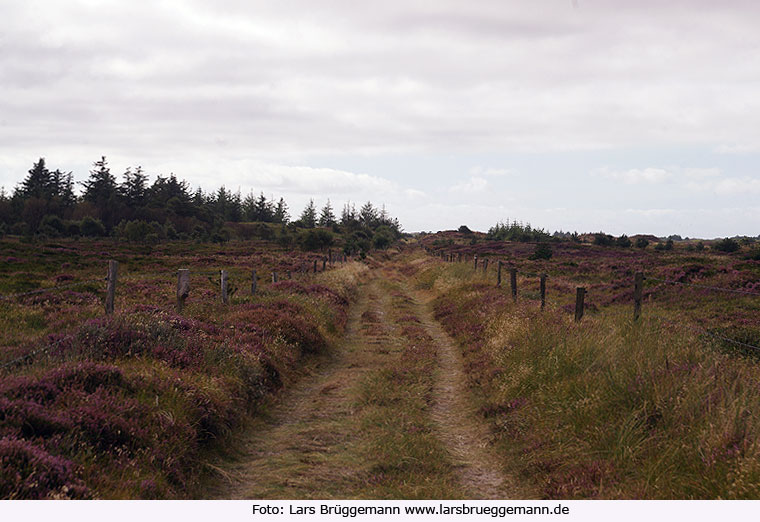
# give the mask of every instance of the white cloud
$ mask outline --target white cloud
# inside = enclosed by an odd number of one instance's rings
[[[476,193],[483,192],[488,186],[488,180],[482,177],[474,176],[467,181],[454,185],[449,188],[449,192],[454,193],[464,192],[465,193]]]
[[[517,171],[513,169],[487,167],[485,168],[481,166],[474,166],[468,170],[468,175],[474,177],[478,176],[493,177],[503,177],[516,175]]]
[[[654,184],[661,183],[673,177],[673,173],[668,170],[660,168],[631,169],[623,171],[612,170],[605,168],[597,169],[594,173],[598,175],[628,184],[642,184],[640,183]]]

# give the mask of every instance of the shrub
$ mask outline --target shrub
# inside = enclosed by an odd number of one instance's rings
[[[106,232],[105,228],[102,222],[98,219],[88,216],[83,218],[80,225],[81,232],[83,236],[90,237],[100,237],[105,236]]]
[[[304,249],[312,251],[321,250],[330,246],[333,245],[334,239],[333,235],[329,230],[321,229],[310,229],[300,237],[300,241]]]
[[[649,241],[642,237],[640,237],[636,239],[635,245],[637,248],[644,249],[649,245]]]
[[[627,248],[631,247],[632,243],[630,239],[627,235],[623,234],[616,240],[616,245],[620,247]]]
[[[467,227],[466,225],[462,225],[458,228],[458,232],[465,234],[472,234],[472,230]]]
[[[594,245],[603,246],[612,246],[615,240],[614,240],[613,236],[601,232],[594,234],[594,238],[593,243]]]
[[[736,240],[729,238],[724,238],[724,239],[714,244],[712,248],[717,251],[721,252],[730,253],[740,250],[740,245]]]
[[[548,243],[543,243],[537,244],[533,253],[528,259],[537,260],[542,259],[547,260],[551,258],[553,254],[552,248]]]

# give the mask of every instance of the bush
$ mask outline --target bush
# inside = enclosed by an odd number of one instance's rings
[[[373,245],[375,249],[383,250],[389,247],[393,241],[393,237],[392,239],[387,233],[381,232],[376,234],[373,238]]]
[[[87,237],[100,237],[105,236],[106,232],[105,228],[102,222],[98,219],[88,216],[83,218],[80,225],[81,234]]]
[[[636,239],[635,245],[637,248],[644,249],[649,245],[649,241],[642,237],[640,237]]]
[[[472,232],[470,228],[465,225],[463,225],[458,228],[458,232],[465,234],[472,234]]]
[[[600,246],[611,246],[614,244],[614,240],[613,236],[601,232],[594,234],[594,239],[593,244]]]
[[[627,235],[623,234],[616,241],[616,245],[620,247],[627,248],[631,247],[632,243],[630,239]]]
[[[528,259],[535,260],[543,259],[547,260],[551,258],[553,254],[552,248],[548,243],[543,243],[537,244],[533,253]]]
[[[310,229],[300,237],[300,241],[304,249],[312,251],[321,250],[333,245],[334,241],[334,238],[332,234],[329,230],[321,229]]]
[[[731,253],[739,250],[740,246],[738,242],[730,238],[724,238],[724,239],[714,244],[712,248],[715,250],[720,252]]]

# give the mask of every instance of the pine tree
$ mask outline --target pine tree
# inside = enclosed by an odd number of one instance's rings
[[[315,228],[317,220],[316,212],[316,208],[313,199],[310,199],[309,203],[302,213],[300,217],[300,221],[301,225],[305,228]]]
[[[144,206],[148,190],[147,185],[147,176],[143,171],[141,166],[138,166],[134,172],[128,167],[123,176],[124,180],[119,187],[119,191],[125,201],[129,206],[134,208]]]
[[[256,198],[252,190],[245,198],[242,203],[242,209],[245,222],[246,221],[256,221]]]
[[[116,195],[117,189],[116,181],[114,177],[111,173],[105,155],[101,159],[93,164],[93,168],[90,172],[90,178],[84,182],[85,191],[83,195],[83,199],[93,203],[97,206],[102,208],[106,206],[111,198]]]
[[[321,211],[319,221],[319,227],[329,227],[336,223],[336,219],[329,199]]]
[[[377,211],[369,201],[361,207],[360,212],[360,220],[362,225],[366,227],[371,228],[375,225],[378,218],[377,215]]]
[[[281,197],[276,206],[274,213],[274,222],[286,224],[290,221],[290,217],[287,204],[283,198]]]
[[[269,203],[262,191],[259,197],[255,203],[255,212],[257,221],[267,222],[271,222],[273,219],[273,211],[270,201]]]
[[[52,196],[53,189],[52,185],[51,174],[46,167],[45,159],[41,158],[33,165],[32,169],[28,171],[28,175],[16,190],[15,195],[24,199],[33,198],[31,197],[49,200]]]

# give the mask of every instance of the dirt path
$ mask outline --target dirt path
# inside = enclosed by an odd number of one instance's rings
[[[393,288],[410,297],[411,309],[435,344],[439,366],[429,388],[433,406],[408,410],[409,415],[421,411],[433,434],[430,453],[437,449],[440,469],[451,470],[450,476],[430,486],[431,477],[448,473],[410,471],[402,465],[394,468],[385,454],[402,453],[401,461],[408,461],[404,446],[417,440],[403,437],[404,428],[384,426],[370,418],[383,412],[367,396],[368,385],[375,386],[403,363],[403,348],[409,345],[401,333],[403,328],[395,322],[388,281],[382,281],[379,273],[360,288],[360,297],[351,310],[345,336],[332,355],[284,393],[268,418],[260,419],[248,430],[240,453],[217,466],[222,477],[205,496],[212,498],[234,499],[255,498],[389,498],[429,498],[438,495],[445,498],[520,498],[532,495],[516,486],[516,481],[505,479],[495,464],[499,459],[489,451],[488,430],[476,416],[466,399],[465,380],[457,348],[434,319],[423,294],[413,294],[396,281]],[[421,483],[419,487],[406,487],[416,479]],[[406,416],[402,407],[390,411]],[[393,482],[390,486],[379,484],[384,480]],[[377,440],[387,440],[381,447]],[[397,473],[392,479],[386,473]]]
[[[438,435],[447,448],[458,471],[458,476],[468,498],[495,499],[535,498],[536,494],[512,476],[505,474],[498,464],[501,459],[493,450],[490,443],[491,435],[489,429],[479,416],[469,397],[465,375],[459,350],[454,341],[434,318],[431,309],[431,296],[416,291],[415,298],[419,304],[418,313],[427,332],[434,340],[438,349],[439,368],[435,388],[435,400],[432,415],[439,428]]]

